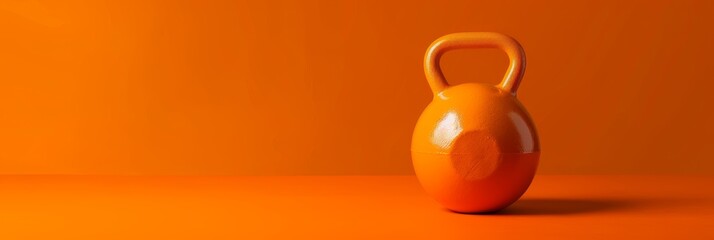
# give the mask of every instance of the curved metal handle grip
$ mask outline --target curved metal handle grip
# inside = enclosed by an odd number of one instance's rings
[[[526,63],[525,54],[520,44],[514,39],[510,37],[499,33],[487,32],[467,32],[463,33],[456,33],[443,36],[434,41],[427,50],[424,61],[424,68],[427,79],[431,89],[435,96],[445,89],[449,86],[443,74],[439,64],[441,56],[446,52],[454,49],[473,48],[498,48],[506,52],[510,60],[508,69],[503,79],[499,85],[501,89],[509,92],[515,95],[525,71],[525,67]]]

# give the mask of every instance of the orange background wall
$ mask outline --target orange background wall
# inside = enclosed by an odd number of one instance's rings
[[[525,48],[529,64],[519,95],[538,125],[543,151],[539,173],[714,173],[711,150],[714,143],[713,110],[714,3],[704,1],[294,1],[7,1],[0,2],[0,173],[237,174],[411,174],[409,151],[411,132],[418,116],[431,98],[421,67],[424,51],[431,41],[447,33],[466,31],[496,31],[515,36]],[[447,54],[441,64],[451,83],[474,81],[497,83],[506,69],[507,57],[496,50],[465,50]]]

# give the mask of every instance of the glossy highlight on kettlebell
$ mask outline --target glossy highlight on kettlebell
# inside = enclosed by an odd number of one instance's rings
[[[494,212],[504,208],[516,201],[528,188],[536,171],[540,154],[540,148],[535,126],[525,108],[515,96],[525,71],[525,54],[521,46],[515,39],[499,33],[478,32],[448,34],[433,42],[426,52],[424,63],[425,74],[434,97],[432,101],[425,109],[417,122],[413,135],[411,148],[413,165],[418,179],[426,192],[445,207],[455,212],[472,213]],[[439,66],[440,57],[447,51],[464,48],[497,48],[505,51],[511,61],[502,82],[497,85],[478,83],[469,83],[449,86]]]

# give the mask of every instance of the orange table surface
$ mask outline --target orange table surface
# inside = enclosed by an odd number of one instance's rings
[[[714,176],[614,176],[610,175],[594,176],[538,175],[523,198],[507,209],[497,214],[481,215],[458,214],[447,211],[423,193],[414,176],[297,176],[287,177],[109,176],[0,176],[0,239],[247,239],[278,238],[344,239],[399,238],[440,239],[510,239],[539,238],[600,239],[606,238],[714,239]]]

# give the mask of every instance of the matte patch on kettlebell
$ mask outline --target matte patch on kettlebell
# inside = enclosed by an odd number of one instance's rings
[[[476,180],[485,178],[490,176],[496,171],[500,164],[502,157],[502,152],[495,138],[481,131],[472,131],[463,133],[455,140],[451,150],[450,157],[453,167],[458,174],[468,180]]]

